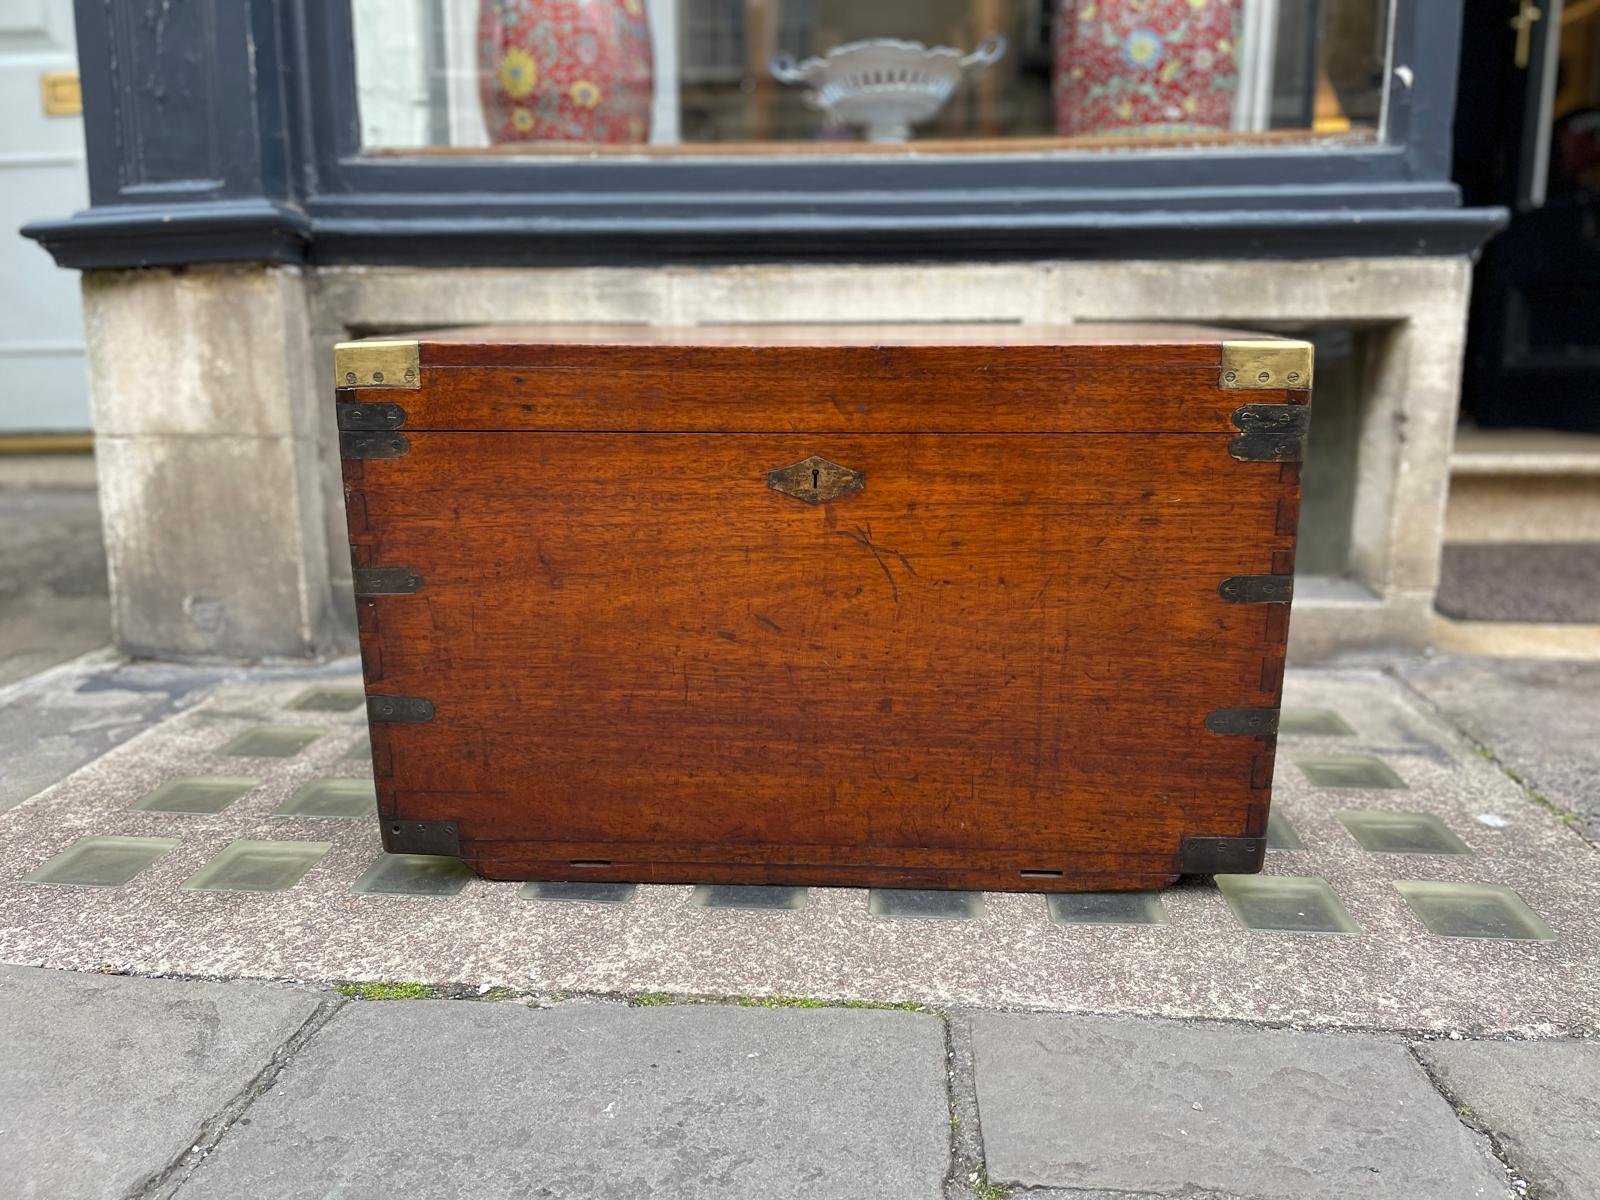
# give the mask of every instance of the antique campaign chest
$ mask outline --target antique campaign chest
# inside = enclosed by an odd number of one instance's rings
[[[1256,871],[1262,863],[1285,649],[1312,363],[1309,344],[1179,326],[749,326],[713,328],[576,327],[490,328],[341,344],[336,353],[338,421],[380,818],[389,850],[459,856],[488,878],[946,887],[1046,891],[1155,888],[1185,873]]]

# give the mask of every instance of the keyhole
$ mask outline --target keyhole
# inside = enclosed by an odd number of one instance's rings
[[[816,490],[819,488],[820,468],[813,468],[812,472],[813,478],[813,489]]]

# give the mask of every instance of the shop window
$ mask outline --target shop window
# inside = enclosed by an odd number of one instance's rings
[[[1382,115],[1390,16],[1385,0],[881,0],[868,4],[839,0],[352,0],[362,138],[368,153],[424,150],[510,153],[718,153],[743,148],[753,153],[1040,150],[1377,139]]]

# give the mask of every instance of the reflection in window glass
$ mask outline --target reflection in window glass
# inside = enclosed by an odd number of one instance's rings
[[[535,151],[587,146],[812,143],[824,149],[854,143],[965,142],[1068,142],[1284,140],[1310,134],[1370,139],[1380,120],[1388,26],[1387,0],[875,0],[870,4],[839,0],[352,0],[364,148],[497,147]]]

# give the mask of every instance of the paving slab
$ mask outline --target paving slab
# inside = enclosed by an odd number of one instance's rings
[[[987,893],[966,921],[874,917],[865,889],[812,888],[800,909],[755,911],[690,904],[691,886],[641,886],[622,903],[536,903],[519,898],[519,885],[473,879],[447,897],[354,890],[382,853],[376,822],[279,811],[313,780],[371,781],[362,713],[297,708],[310,679],[257,670],[223,682],[200,703],[141,733],[0,816],[0,961],[149,974],[331,980],[401,980],[549,993],[681,993],[699,996],[788,995],[998,1009],[1032,1009],[1494,1035],[1551,1036],[1600,1030],[1600,854],[1442,721],[1404,685],[1376,671],[1290,672],[1288,705],[1338,714],[1340,722],[1281,737],[1272,805],[1293,827],[1301,847],[1267,852],[1269,875],[1324,879],[1360,931],[1340,936],[1243,928],[1212,881],[1194,880],[1162,893],[1167,924],[1121,925],[1052,922],[1045,895]],[[1411,880],[1510,887],[1556,935],[1546,942],[1437,937],[1412,911],[1395,884]],[[285,891],[245,894],[185,890],[182,885],[235,840],[329,843],[332,847]],[[87,836],[177,839],[177,846],[120,888],[48,888],[25,879],[46,860]],[[1471,854],[1394,854],[1365,850],[1338,815],[1353,810],[1417,814],[1440,821]],[[257,777],[261,783],[218,812],[159,812],[136,806],[172,778]],[[1404,787],[1319,787],[1296,759],[1354,756],[1378,759]],[[287,758],[235,757],[221,752],[241,732],[274,724],[317,728],[318,737]],[[315,677],[318,688],[358,682],[348,660]]]
[[[336,1196],[343,1198],[533,1196],[554,1200],[601,1197],[938,1200],[950,1156],[942,1022],[932,1016],[893,1011],[775,1010],[702,1005],[631,1008],[619,1004],[568,1002],[546,1010],[505,1002],[405,1001],[350,1003],[323,1028],[176,1193],[179,1200],[220,1200]]]
[[[1448,1042],[1427,1043],[1417,1051],[1447,1096],[1465,1111],[1465,1120],[1488,1133],[1510,1166],[1527,1180],[1540,1200],[1591,1200],[1600,1194],[1600,1043],[1570,1041],[1512,1042]]]
[[[1600,662],[1533,660],[1500,660],[1448,657],[1414,663],[1402,672],[1404,679],[1451,720],[1533,788],[1559,807],[1576,815],[1580,828],[1591,841],[1600,842],[1600,708]]]
[[[1207,1191],[1265,1200],[1455,1200],[1512,1195],[1509,1180],[1482,1137],[1464,1127],[1398,1038],[1041,1014],[982,1014],[971,1017],[977,1093],[989,1178],[995,1184],[1185,1195]]]
[[[111,623],[105,555],[91,460],[64,456],[51,465],[60,468],[40,478],[38,472],[18,473],[16,460],[0,459],[0,686],[18,681],[48,667],[110,643]],[[86,463],[92,472],[84,479],[81,468]]]
[[[6,967],[0,969],[0,1144],[0,1177],[9,1200],[119,1198],[134,1194],[193,1146],[207,1122],[252,1083],[279,1049],[313,1016],[321,999],[316,992],[284,986],[142,979]]]
[[[0,813],[5,811],[192,703],[229,673],[226,669],[128,662],[110,650],[95,652],[0,690],[0,709],[6,716],[0,723]]]

